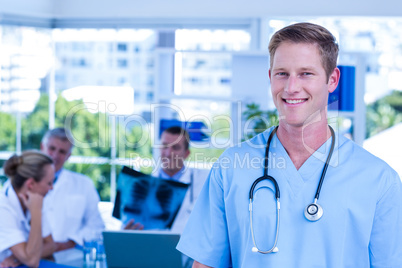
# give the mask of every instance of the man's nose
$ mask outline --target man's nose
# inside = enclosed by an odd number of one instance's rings
[[[170,147],[169,147],[167,152],[168,154],[169,155],[173,155],[174,150]]]
[[[166,147],[162,149],[162,155],[166,156],[170,155],[172,150],[171,151],[171,147]]]
[[[299,92],[301,88],[301,84],[298,78],[295,76],[290,75],[287,80],[287,82],[285,86],[285,91],[288,93],[294,93]]]
[[[51,156],[52,156],[53,159],[56,159],[60,157],[60,153],[56,151],[54,151]]]

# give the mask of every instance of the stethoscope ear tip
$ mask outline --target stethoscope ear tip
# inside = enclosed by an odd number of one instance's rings
[[[258,252],[258,249],[256,247],[252,247],[252,252]]]
[[[275,247],[273,250],[274,254],[275,253],[279,251],[278,247]]]

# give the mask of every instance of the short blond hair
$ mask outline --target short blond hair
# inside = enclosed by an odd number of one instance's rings
[[[337,65],[337,60],[339,51],[339,47],[334,36],[325,28],[319,25],[311,23],[307,23],[297,23],[281,29],[274,34],[271,39],[268,47],[270,55],[270,67],[272,68],[275,53],[280,44],[285,42],[315,44],[317,47],[321,56],[321,62],[325,71],[327,76],[327,81]]]

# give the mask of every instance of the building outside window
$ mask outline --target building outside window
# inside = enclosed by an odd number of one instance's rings
[[[250,52],[255,35],[244,29],[179,29],[163,34],[165,49],[171,49],[174,60],[174,81],[173,90],[174,98],[166,100],[158,95],[157,88],[159,79],[157,70],[159,62],[160,29],[49,29],[30,27],[0,25],[1,32],[0,47],[1,80],[0,87],[0,161],[4,162],[13,152],[39,147],[41,137],[50,124],[54,126],[65,126],[66,119],[70,118],[74,134],[78,141],[85,141],[86,146],[76,146],[69,168],[89,175],[95,182],[103,200],[114,199],[109,187],[113,182],[113,173],[119,170],[120,164],[128,164],[133,153],[145,158],[151,158],[152,141],[142,142],[144,126],[140,120],[133,120],[132,115],[143,117],[147,125],[152,125],[150,105],[158,101],[166,101],[180,108],[187,118],[193,120],[208,120],[214,130],[228,126],[216,116],[225,115],[231,118],[232,76],[233,53]],[[342,49],[339,60],[348,64],[350,55],[354,53],[364,53],[367,65],[365,102],[370,103],[392,90],[402,90],[402,49],[402,21],[397,19],[337,18],[318,18],[311,21],[324,25],[336,34]],[[218,155],[229,145],[227,141],[229,133],[222,132],[217,139],[219,149],[206,152],[212,157]],[[266,20],[270,33],[293,22],[289,19],[275,20]],[[118,96],[125,101],[121,103],[113,96]],[[103,92],[114,92],[111,96]]]

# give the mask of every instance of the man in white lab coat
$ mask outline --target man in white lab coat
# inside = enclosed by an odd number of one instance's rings
[[[189,144],[189,135],[187,131],[182,128],[177,126],[173,126],[163,131],[161,138],[160,158],[156,165],[155,169],[152,174],[153,176],[189,184],[189,187],[185,196],[183,202],[170,230],[176,233],[181,233],[185,226],[189,217],[195,202],[209,173],[209,169],[200,169],[188,167],[185,163],[185,159],[190,155]],[[134,220],[130,220],[124,228],[125,229],[141,229],[145,227],[140,223],[134,223]]]
[[[74,247],[77,244],[82,245],[84,237],[95,232],[101,232],[104,228],[104,224],[98,209],[98,204],[100,199],[91,179],[84,175],[67,170],[63,168],[64,164],[70,156],[73,146],[73,139],[69,131],[62,128],[55,128],[47,132],[44,136],[41,143],[41,150],[45,153],[52,157],[55,167],[55,177],[53,189],[46,196],[44,200],[44,209],[46,210],[51,228],[53,238],[57,245],[57,251]]]
[[[190,215],[195,202],[199,194],[210,170],[191,168],[185,165],[184,160],[190,155],[189,144],[189,133],[181,127],[175,126],[164,130],[161,136],[161,141],[162,147],[160,151],[161,160],[153,173],[154,176],[158,176],[162,178],[173,180],[188,184],[190,185],[179,211],[175,219],[170,230],[181,234]]]

